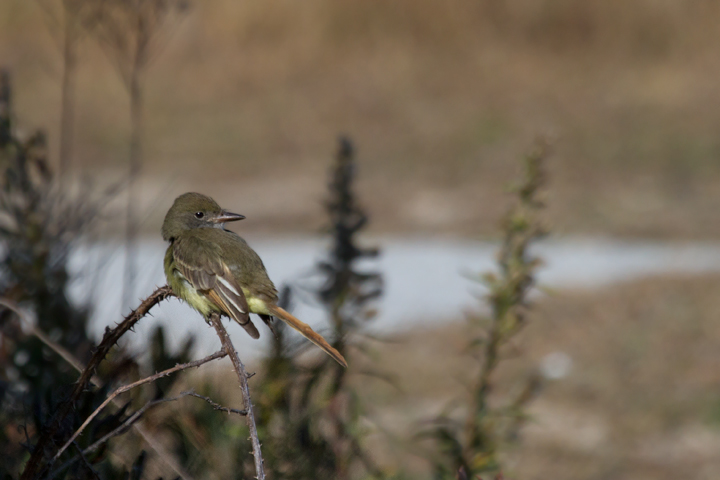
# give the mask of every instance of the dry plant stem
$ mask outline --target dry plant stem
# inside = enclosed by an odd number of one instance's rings
[[[24,311],[14,302],[5,298],[0,298],[0,305],[14,312],[26,326],[30,331],[34,335],[43,343],[54,351],[80,373],[82,373],[84,367],[82,365],[72,354],[59,344],[53,341],[42,331],[36,327],[28,317],[26,312]],[[96,383],[95,377],[91,380]]]
[[[137,198],[135,194],[136,183],[142,167],[142,154],[143,110],[141,76],[145,66],[152,32],[148,30],[148,24],[139,12],[134,23],[136,42],[126,84],[130,98],[130,120],[131,124],[130,147],[128,181],[128,201],[126,215],[126,252],[123,291],[123,305],[128,305],[136,274],[135,255],[138,228],[135,202]]]
[[[85,455],[78,445],[74,441],[73,446],[78,453],[78,457],[82,462],[87,471],[92,477],[95,480],[101,480],[98,474],[92,467],[85,456]]]
[[[169,369],[160,372],[127,385],[118,388],[90,415],[65,444],[55,455],[52,460],[54,463],[61,455],[99,413],[117,396],[130,390],[142,385],[153,382],[159,379],[170,375],[178,371],[199,366],[214,360],[225,357],[227,355],[225,351],[218,351],[211,355],[199,360],[183,364],[179,364]]]
[[[44,465],[45,450],[52,445],[52,440],[57,434],[61,424],[72,410],[76,401],[87,387],[98,366],[118,340],[128,331],[156,305],[173,294],[169,286],[165,286],[157,289],[152,295],[142,302],[138,308],[130,313],[123,321],[112,330],[107,329],[102,340],[96,349],[88,364],[83,371],[68,399],[61,404],[46,428],[44,429],[37,442],[21,476],[21,480],[30,480],[36,478]]]
[[[186,396],[186,394],[181,394],[175,397],[159,399],[147,402],[146,404],[129,417],[119,426],[88,447],[83,452],[83,454],[91,453],[98,449],[103,444],[113,437],[120,435],[128,430],[135,422],[139,420],[144,413],[149,409],[159,404],[174,401]]]
[[[68,461],[52,473],[50,476],[52,478],[61,473],[80,459],[86,462],[85,455],[94,452],[102,445],[114,437],[122,434],[132,427],[136,426],[136,424],[147,410],[159,404],[178,400],[187,396],[190,396],[202,399],[209,403],[215,410],[222,411],[229,413],[235,413],[242,416],[246,415],[246,411],[228,408],[218,404],[207,397],[195,393],[193,390],[181,392],[177,397],[153,400],[148,402],[133,414],[126,419],[123,423],[88,447],[84,450],[80,450],[75,441],[73,445],[78,449],[79,455]],[[222,352],[224,357],[226,352]]]
[[[80,452],[78,456],[73,458],[51,473],[50,478],[53,478],[64,471],[86,455],[95,451],[101,446],[112,438],[119,435],[123,434],[137,422],[147,410],[159,404],[177,400],[191,394],[191,392],[183,392],[175,397],[149,401],[138,410],[126,419],[123,423],[88,447]]]
[[[62,180],[62,176],[69,173],[73,151],[74,128],[75,84],[77,61],[77,46],[79,35],[79,27],[77,19],[78,9],[70,2],[63,0],[63,4],[65,19],[63,37],[63,68],[61,94],[61,113],[60,132],[59,165],[58,171]]]
[[[136,423],[132,426],[135,431],[158,456],[161,460],[167,464],[178,476],[184,480],[193,480],[193,477],[183,469],[173,456],[173,454],[169,452],[158,442],[157,442],[141,423]],[[119,406],[116,399],[113,403],[117,406]]]
[[[230,358],[240,382],[240,386],[243,398],[244,409],[246,412],[246,421],[250,434],[254,459],[257,480],[265,480],[264,463],[262,456],[260,443],[257,431],[252,403],[250,396],[248,382],[248,376],[245,370],[244,366],[239,358],[226,330],[222,324],[221,317],[216,314],[211,314],[209,320],[218,335],[224,350]]]
[[[84,368],[82,364],[69,352],[65,348],[53,341],[41,330],[36,327],[28,317],[26,312],[19,307],[16,303],[4,298],[0,298],[0,305],[12,310],[39,340],[54,351],[80,373],[82,373]],[[172,457],[166,450],[153,439],[151,434],[140,424],[137,423],[132,426],[136,432],[155,453],[179,476],[185,480],[191,480],[192,478]],[[103,383],[97,375],[93,375],[91,380],[95,385],[102,386]],[[112,403],[119,407],[121,406],[115,398]]]
[[[135,190],[138,177],[140,173],[142,164],[142,93],[139,76],[142,63],[140,50],[138,51],[136,60],[133,65],[129,84],[131,113],[131,129],[130,152],[128,180],[128,201],[126,215],[126,252],[123,291],[123,305],[129,305],[130,297],[136,274],[136,267],[135,263],[138,223],[135,203],[137,199]]]
[[[188,391],[186,392],[181,392],[184,394],[195,397],[201,399],[205,401],[212,406],[214,410],[221,411],[228,413],[228,414],[233,413],[243,416],[247,415],[247,410],[239,410],[231,408],[225,407],[215,402],[208,397],[200,395],[192,391]]]

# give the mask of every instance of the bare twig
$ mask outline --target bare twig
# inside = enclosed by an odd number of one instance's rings
[[[187,472],[183,468],[178,462],[171,452],[169,452],[147,431],[142,423],[133,423],[133,428],[146,443],[178,476],[184,480],[193,480],[193,477]]]
[[[73,447],[78,451],[78,457],[82,462],[86,469],[93,479],[97,480],[101,480],[98,474],[92,467],[79,446],[76,442],[73,442]]]
[[[66,443],[53,457],[52,462],[56,461],[69,446],[82,432],[89,424],[113,399],[119,395],[137,387],[157,380],[170,375],[178,371],[199,366],[219,358],[225,357],[227,353],[221,350],[210,355],[202,359],[178,365],[132,383],[118,388],[98,407],[92,413],[76,431]]]
[[[143,168],[143,145],[144,123],[143,76],[151,60],[158,38],[169,21],[175,18],[174,14],[184,14],[187,9],[184,1],[147,0],[134,2],[122,1],[94,2],[89,13],[83,17],[84,26],[98,41],[100,47],[104,49],[118,69],[120,77],[129,94],[130,106],[130,144],[127,181],[128,199],[126,213],[126,249],[122,293],[122,306],[128,306],[137,270],[135,255],[139,225],[137,219],[137,181]]]
[[[0,305],[14,312],[27,327],[33,335],[35,335],[39,340],[58,354],[62,358],[77,370],[78,372],[82,372],[84,367],[82,365],[71,353],[59,344],[50,339],[44,332],[36,327],[22,308],[14,302],[6,298],[0,298]],[[94,377],[91,381],[95,382]]]
[[[146,404],[129,417],[119,426],[85,449],[82,453],[86,454],[91,453],[98,449],[102,444],[106,443],[109,439],[119,435],[127,431],[131,426],[133,424],[140,419],[143,414],[149,409],[159,404],[177,400],[188,395],[181,394],[175,397],[159,399],[147,402]]]
[[[176,397],[159,399],[149,401],[124,421],[115,429],[108,433],[91,445],[80,452],[80,455],[71,459],[57,469],[51,474],[51,478],[59,474],[86,455],[95,451],[101,446],[112,438],[119,435],[123,434],[137,422],[147,410],[159,404],[174,401],[189,395],[191,392],[183,392]]]
[[[123,434],[138,421],[147,410],[159,404],[178,400],[187,396],[195,397],[204,400],[208,403],[216,410],[246,416],[245,410],[238,410],[225,407],[215,402],[209,398],[195,393],[191,390],[185,391],[174,397],[154,400],[148,402],[141,408],[131,415],[116,428],[82,451],[77,447],[77,443],[73,441],[73,445],[78,449],[79,455],[73,458],[64,464],[52,473],[51,477],[59,474],[79,460],[85,461],[85,455],[93,452],[113,437]],[[222,358],[227,354],[223,351],[214,354],[222,353],[223,354],[214,358]]]
[[[225,352],[230,357],[239,380],[243,399],[244,409],[246,412],[246,421],[250,434],[254,459],[257,480],[265,480],[264,463],[262,456],[261,447],[257,431],[252,403],[250,396],[248,382],[248,376],[242,363],[232,343],[226,330],[222,324],[220,315],[216,314],[211,314],[209,318],[210,322],[215,329]]]
[[[228,413],[228,414],[233,413],[243,416],[247,415],[247,410],[239,410],[231,408],[225,407],[215,402],[208,397],[204,396],[198,394],[193,391],[187,391],[181,393],[191,396],[204,400],[212,406],[214,410],[222,411]]]
[[[43,466],[46,449],[50,448],[53,439],[57,434],[61,424],[72,410],[75,403],[86,388],[99,365],[116,342],[156,305],[173,294],[169,286],[164,286],[157,289],[152,295],[142,302],[138,308],[130,313],[121,323],[112,330],[107,329],[102,340],[82,373],[69,397],[62,403],[47,426],[43,431],[21,476],[21,480],[30,480],[37,477]]]
[[[5,298],[0,298],[0,305],[12,310],[38,339],[54,351],[80,373],[85,369],[82,363],[63,347],[56,342],[52,341],[42,330],[36,327],[28,317],[27,313],[14,302]],[[139,422],[132,426],[135,431],[158,457],[168,465],[177,475],[185,480],[192,480],[192,478],[177,462],[170,453],[165,450]],[[90,380],[96,385],[101,387],[104,383],[97,375],[93,375]],[[117,399],[113,399],[113,403],[120,408],[120,405]]]
[[[78,42],[81,36],[80,21],[79,22],[80,11],[83,7],[82,2],[64,0],[62,3],[64,14],[62,58],[63,58],[63,68],[61,94],[61,110],[59,160],[59,166],[58,171],[62,180],[62,176],[69,174],[73,152],[75,113],[75,100]]]

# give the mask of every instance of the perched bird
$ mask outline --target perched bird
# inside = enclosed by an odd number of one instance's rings
[[[304,323],[277,305],[277,291],[269,277],[262,261],[256,252],[240,236],[223,228],[226,222],[242,220],[244,216],[225,211],[210,197],[197,193],[186,193],[176,198],[165,217],[162,228],[163,239],[170,242],[164,261],[164,269],[168,282],[174,293],[203,315],[207,319],[212,312],[226,315],[240,324],[252,338],[259,339],[259,332],[249,318],[250,313],[258,314],[269,327],[272,317],[279,318],[323,350],[341,365],[348,367],[344,357],[321,336]]]

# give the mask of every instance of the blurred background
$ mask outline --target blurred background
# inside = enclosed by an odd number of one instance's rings
[[[720,477],[720,220],[720,56],[720,3],[711,1],[502,0],[498,1],[366,0],[147,2],[95,2],[91,0],[0,0],[0,65],[12,79],[12,122],[20,137],[42,128],[54,187],[75,200],[93,198],[93,225],[69,242],[67,294],[72,304],[88,308],[87,335],[93,341],[163,282],[161,220],[175,197],[189,190],[205,193],[248,219],[232,227],[259,251],[277,285],[305,285],[292,296],[297,315],[329,333],[322,302],[308,300],[324,283],[313,268],[334,243],[327,202],[341,134],[353,141],[353,193],[369,221],[361,226],[360,246],[378,248],[380,256],[358,259],[359,269],[382,275],[382,297],[372,294],[372,320],[358,330],[390,340],[371,343],[373,363],[394,386],[361,375],[347,380],[363,403],[361,430],[375,467],[363,471],[416,478],[444,478],[429,458],[408,445],[418,424],[447,410],[450,400],[465,394],[477,364],[467,358],[468,312],[493,313],[478,297],[489,290],[468,276],[496,269],[494,253],[511,230],[500,220],[515,201],[507,187],[522,171],[521,161],[541,136],[549,143],[540,217],[551,234],[531,250],[543,259],[525,329],[510,341],[497,377],[501,385],[536,370],[543,385],[523,409],[523,427],[502,453],[506,479],[714,479]],[[123,347],[136,359],[157,325],[163,325],[168,351],[178,351],[190,332],[195,336],[191,357],[212,353],[220,344],[198,315],[172,300]],[[251,369],[263,370],[273,336],[265,329],[262,342],[250,342],[235,325],[228,327]],[[228,478],[206,466],[191,462],[184,467],[198,478]],[[150,460],[147,478],[172,474]],[[200,453],[214,442],[195,438],[190,444]],[[230,370],[224,366],[211,370],[215,384]]]

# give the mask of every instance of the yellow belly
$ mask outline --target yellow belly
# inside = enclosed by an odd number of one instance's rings
[[[201,292],[197,290],[188,282],[183,278],[177,279],[184,284],[180,291],[179,297],[199,312],[205,317],[214,312],[217,313],[222,313],[221,309],[205,295]]]
[[[183,285],[178,289],[173,288],[175,292],[179,291],[179,297],[199,312],[206,317],[211,313],[224,313],[215,303],[202,292],[197,290],[181,275],[176,270],[174,282]],[[259,314],[271,315],[266,305],[265,301],[252,295],[247,289],[243,288],[242,289],[247,301],[250,313]]]
[[[252,295],[246,288],[242,288],[243,294],[245,295],[248,306],[251,313],[268,315],[272,315],[267,308],[265,301]]]

